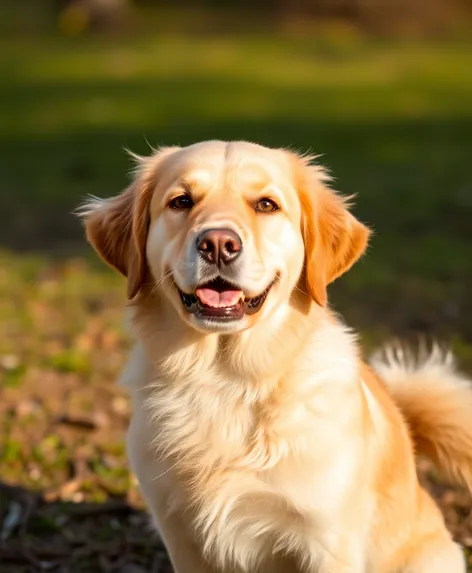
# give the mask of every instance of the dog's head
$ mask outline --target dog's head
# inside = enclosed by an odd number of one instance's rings
[[[183,320],[198,330],[208,332],[232,332],[239,331],[291,304],[295,294],[323,307],[327,301],[326,286],[347,270],[365,250],[370,231],[348,212],[344,200],[326,186],[326,177],[321,169],[293,153],[243,142],[226,143],[213,140],[183,148],[164,148],[148,158],[139,158],[134,181],[124,192],[114,198],[89,202],[82,211],[89,241],[104,260],[128,278],[128,298],[133,299],[141,291],[163,296]]]

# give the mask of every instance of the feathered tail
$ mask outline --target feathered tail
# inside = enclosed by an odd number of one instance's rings
[[[429,353],[423,349],[416,355],[400,346],[389,346],[375,354],[371,361],[371,365],[384,380],[391,394],[400,408],[410,427],[417,451],[429,457],[449,478],[464,483],[472,491],[472,383],[457,371],[453,355],[435,346]]]

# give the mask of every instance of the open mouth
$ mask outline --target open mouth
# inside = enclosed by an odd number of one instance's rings
[[[206,318],[221,321],[241,320],[245,315],[249,315],[257,313],[263,305],[266,299],[270,289],[274,283],[271,283],[260,295],[253,297],[246,297],[243,291],[221,278],[217,278],[197,288],[194,294],[188,294],[178,289],[183,304],[186,310],[190,313],[195,314],[200,318]]]

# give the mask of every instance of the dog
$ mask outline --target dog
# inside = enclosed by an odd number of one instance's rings
[[[133,413],[127,437],[128,456],[155,525],[177,573],[255,572],[272,573],[465,573],[463,550],[454,542],[433,499],[419,484],[414,455],[426,454],[453,479],[472,486],[472,392],[469,381],[456,371],[452,357],[438,350],[416,360],[401,348],[391,347],[367,365],[354,335],[328,307],[327,286],[349,269],[365,251],[371,231],[350,213],[348,201],[330,188],[328,175],[312,158],[247,142],[210,141],[183,147],[163,147],[148,157],[137,157],[133,183],[119,195],[105,200],[91,198],[81,210],[89,242],[101,257],[127,279],[128,319],[136,342],[121,379],[131,397]]]

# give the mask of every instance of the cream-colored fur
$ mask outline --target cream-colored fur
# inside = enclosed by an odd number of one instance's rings
[[[412,439],[452,474],[470,483],[472,431],[472,391],[447,360],[437,359],[411,365],[387,352],[387,360],[374,359],[375,372],[364,363],[355,337],[326,306],[326,286],[355,262],[365,248],[369,231],[349,214],[344,201],[327,188],[323,171],[291,153],[244,143],[209,142],[182,149],[170,148],[139,162],[135,182],[119,198],[90,205],[84,212],[89,240],[107,262],[128,277],[129,315],[136,343],[122,379],[132,398],[133,414],[127,440],[128,455],[151,513],[177,573],[239,572],[320,573],[465,573],[464,557],[446,530],[439,510],[417,481]],[[201,272],[192,246],[198,229],[223,224],[237,230],[245,247],[237,277],[248,296],[255,296],[277,277],[261,310],[232,326],[213,327],[184,311],[175,285],[188,292]],[[169,200],[183,188],[193,196],[195,207],[184,213],[169,210]],[[276,197],[281,212],[255,215],[252,206],[259,196]]]

